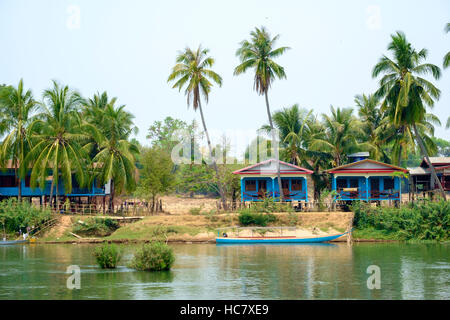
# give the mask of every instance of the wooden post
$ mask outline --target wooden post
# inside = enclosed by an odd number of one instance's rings
[[[353,221],[354,217],[352,217],[349,222],[349,224],[347,230],[348,234],[347,232],[347,244],[350,245],[352,244],[352,233],[351,231],[353,227]]]

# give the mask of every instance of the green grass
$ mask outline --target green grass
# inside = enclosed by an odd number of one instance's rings
[[[168,226],[148,225],[150,226],[142,225],[135,225],[131,225],[120,228],[112,234],[104,239],[113,240],[165,240],[165,235],[169,236],[177,234],[188,234],[194,236],[205,230],[199,228],[184,226]]]

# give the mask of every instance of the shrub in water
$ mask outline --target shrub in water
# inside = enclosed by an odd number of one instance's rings
[[[129,266],[137,270],[146,271],[159,271],[170,270],[171,267],[175,260],[175,257],[172,248],[166,244],[161,242],[155,242],[143,245],[135,254]]]
[[[107,268],[116,268],[117,263],[119,262],[121,258],[121,254],[120,249],[118,249],[116,245],[110,244],[105,243],[105,244],[96,248],[94,252],[94,255],[99,266],[104,269]]]

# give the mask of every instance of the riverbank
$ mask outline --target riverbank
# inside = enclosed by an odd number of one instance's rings
[[[61,222],[36,241],[40,243],[97,243],[106,241],[118,243],[152,241],[156,239],[171,242],[197,243],[214,242],[217,235],[216,229],[239,225],[238,213],[227,213],[225,214],[205,214],[193,215],[189,214],[175,215],[163,215],[147,216],[136,222],[121,224],[119,228],[107,236],[81,236],[73,232],[75,226],[85,223],[94,217],[87,216],[60,216]],[[296,227],[297,231],[283,231],[285,235],[293,235],[301,237],[308,237],[341,233],[346,230],[353,216],[352,212],[297,212],[293,213],[274,213],[276,221],[268,226],[274,227],[274,236],[280,231],[275,227],[286,226]],[[346,236],[336,240],[346,242]]]

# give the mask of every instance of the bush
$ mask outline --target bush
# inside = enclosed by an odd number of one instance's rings
[[[425,201],[418,203],[414,203],[402,208],[380,207],[374,208],[365,203],[356,203],[351,207],[355,214],[354,219],[354,224],[357,229],[366,229],[370,228],[396,234],[399,239],[408,240],[414,239],[419,240],[435,240],[442,241],[450,239],[450,202],[442,200],[438,202]]]
[[[101,236],[101,237],[109,235],[119,228],[119,224],[116,220],[108,218],[91,218],[86,220],[83,224],[78,224],[73,228],[73,232],[80,235],[91,236]]]
[[[99,266],[104,269],[107,268],[116,268],[117,263],[119,262],[121,258],[121,254],[120,249],[118,249],[116,245],[110,244],[105,243],[104,245],[96,247],[95,252],[94,250],[94,255]]]
[[[0,228],[4,227],[6,232],[12,233],[28,227],[34,227],[50,219],[52,215],[49,209],[41,209],[33,205],[27,201],[23,201],[19,202],[14,198],[10,198],[0,202]]]
[[[268,213],[258,213],[252,212],[249,210],[242,210],[240,214],[239,215],[239,223],[244,226],[253,225],[265,227],[268,223],[271,223],[276,221],[276,216],[272,214]]]
[[[137,270],[146,271],[160,271],[169,270],[175,261],[175,257],[172,248],[166,244],[162,242],[152,242],[154,243],[144,245],[135,253],[133,258],[129,266]]]

